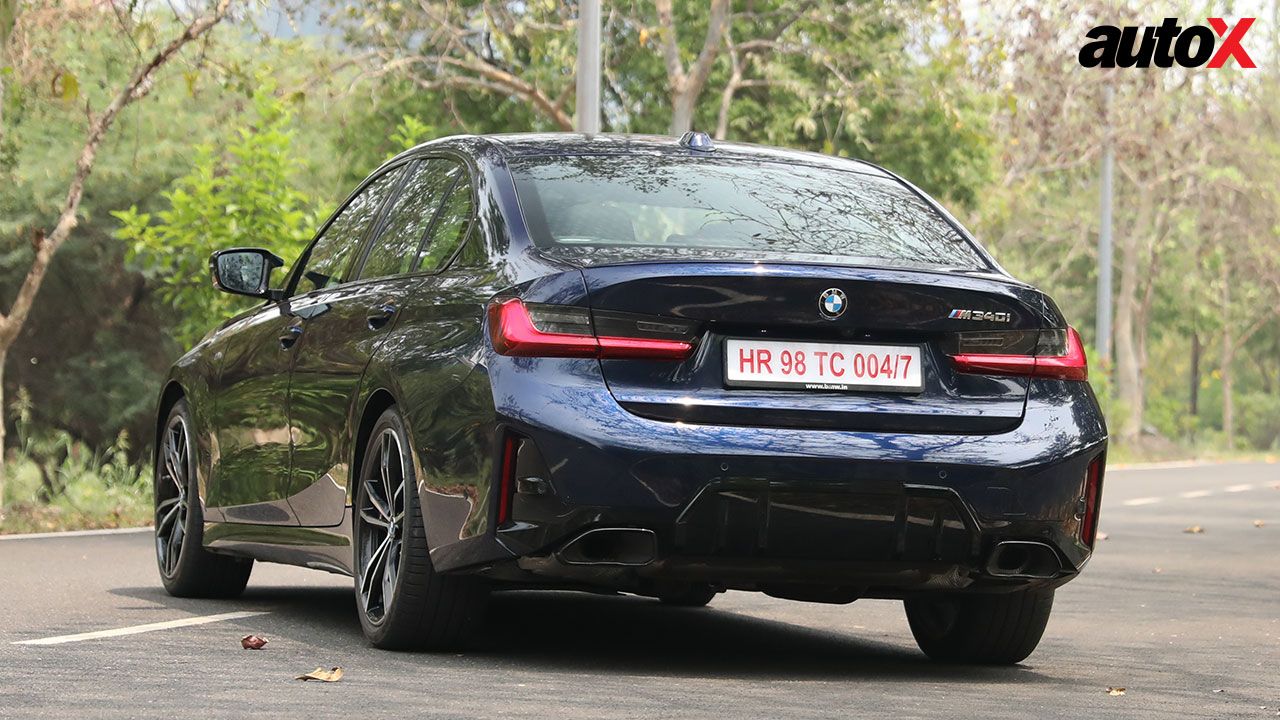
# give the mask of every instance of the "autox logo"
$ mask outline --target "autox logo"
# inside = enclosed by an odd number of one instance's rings
[[[1165,18],[1160,25],[1147,27],[1102,25],[1094,28],[1085,35],[1094,41],[1084,44],[1079,55],[1079,62],[1084,67],[1114,68],[1118,67],[1169,68],[1176,64],[1189,69],[1205,65],[1209,68],[1220,68],[1232,57],[1241,68],[1256,68],[1255,64],[1240,42],[1254,22],[1256,18],[1241,18],[1233,27],[1221,18],[1208,18],[1209,26],[1196,25],[1181,27],[1176,18]]]

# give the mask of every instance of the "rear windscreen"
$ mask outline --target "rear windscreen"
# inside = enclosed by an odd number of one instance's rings
[[[783,256],[835,263],[947,267],[984,270],[990,267],[972,246],[943,217],[909,189],[894,179],[855,172],[774,162],[630,154],[524,158],[510,164],[523,212],[535,244],[545,249],[664,248],[675,252],[704,249],[718,255],[752,260]]]

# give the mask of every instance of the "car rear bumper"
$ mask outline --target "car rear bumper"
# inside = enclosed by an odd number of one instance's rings
[[[511,519],[492,533],[496,552],[471,555],[464,569],[512,580],[556,579],[638,591],[667,582],[706,582],[725,587],[756,589],[793,585],[858,587],[860,596],[899,596],[917,590],[1004,589],[1066,582],[1078,573],[1092,552],[1080,538],[1084,480],[1089,464],[1105,457],[1106,429],[1090,389],[1083,383],[1034,381],[1022,423],[1009,432],[984,435],[900,434],[784,428],[697,426],[643,418],[623,410],[600,384],[586,382],[565,395],[557,387],[521,388],[525,395],[495,393],[495,398],[522,397],[518,406],[498,407],[501,430],[536,448],[536,462],[520,467],[521,479],[535,477],[543,482],[514,482]],[[621,562],[617,557],[580,558],[573,546],[586,532],[604,529],[643,530],[651,539],[652,555]],[[1037,544],[1033,575],[993,564],[998,545],[1011,541]],[[529,393],[541,394],[548,401],[529,403]]]

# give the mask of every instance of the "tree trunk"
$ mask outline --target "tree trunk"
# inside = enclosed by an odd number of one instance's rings
[[[1233,395],[1234,379],[1232,370],[1236,351],[1234,333],[1229,322],[1224,328],[1222,347],[1221,369],[1223,400],[1223,428],[1228,450],[1235,450],[1235,428]]]
[[[1120,438],[1125,441],[1135,441],[1141,432],[1144,414],[1144,380],[1139,353],[1137,333],[1144,330],[1136,327],[1139,250],[1137,238],[1131,232],[1121,238],[1121,277],[1116,302],[1114,337],[1116,363],[1117,395],[1125,411],[1120,423]]]
[[[693,114],[696,101],[696,95],[688,90],[672,92],[672,118],[670,128],[671,134],[678,136],[692,129]]]
[[[7,470],[5,452],[5,440],[6,436],[5,425],[8,413],[5,403],[4,388],[4,373],[7,351],[0,348],[0,520],[4,515],[5,482]]]
[[[1223,429],[1228,450],[1234,450],[1235,444],[1234,404],[1233,399],[1234,379],[1232,370],[1236,351],[1236,341],[1233,324],[1230,320],[1231,287],[1229,266],[1228,262],[1223,262],[1221,268],[1221,316],[1223,320],[1222,352],[1220,370],[1222,381],[1223,403]]]
[[[661,32],[662,53],[667,73],[669,93],[672,105],[671,134],[679,135],[692,129],[694,111],[723,45],[723,38],[730,21],[729,0],[711,0],[707,13],[707,28],[699,55],[687,69],[681,59],[676,23],[671,0],[655,0],[655,8]]]
[[[1189,392],[1189,414],[1193,417],[1199,416],[1199,403],[1200,365],[1202,350],[1198,332],[1193,331],[1191,337],[1190,375]]]

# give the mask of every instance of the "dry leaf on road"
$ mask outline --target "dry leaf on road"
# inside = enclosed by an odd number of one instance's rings
[[[1125,695],[1126,691],[1126,687],[1107,687],[1107,694],[1111,696],[1121,696]]]
[[[1098,541],[1104,541],[1108,539],[1108,534],[1104,532],[1097,532],[1095,536]]]
[[[241,640],[242,648],[249,650],[259,650],[269,643],[267,639],[257,635],[246,635]]]
[[[1258,519],[1253,521],[1253,526],[1256,528],[1261,528],[1266,525],[1265,521],[1261,520],[1262,519]]]
[[[1192,534],[1202,534],[1206,531],[1200,525],[1194,525],[1187,528],[1182,532]]]
[[[341,667],[334,667],[330,670],[326,670],[322,667],[318,667],[313,671],[295,678],[302,681],[315,680],[325,682],[337,682],[342,678],[344,673]]]
[[[1162,573],[1163,571],[1161,567],[1154,567],[1152,571],[1153,573],[1158,574]]]

